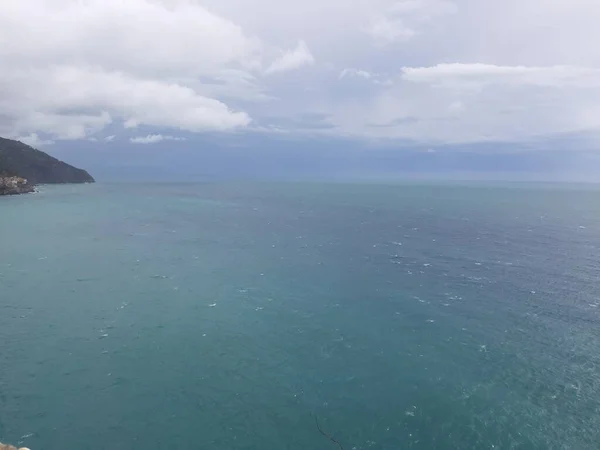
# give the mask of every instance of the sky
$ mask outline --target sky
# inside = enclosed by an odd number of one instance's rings
[[[594,178],[599,174],[597,153],[600,143],[600,48],[600,1],[590,0],[2,0],[0,8],[0,135],[20,140],[55,155],[74,160],[106,175],[166,166],[172,174],[205,173],[211,164],[225,172],[285,173],[356,174],[432,173],[517,174],[523,177]]]

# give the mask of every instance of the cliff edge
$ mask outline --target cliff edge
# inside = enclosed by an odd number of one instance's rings
[[[35,184],[72,183],[89,183],[94,182],[93,177],[86,171],[72,166],[57,159],[41,151],[35,149],[21,142],[9,139],[0,138],[0,183],[0,195],[24,193],[32,191]]]

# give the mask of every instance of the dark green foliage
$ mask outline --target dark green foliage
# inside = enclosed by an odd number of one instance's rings
[[[74,183],[94,182],[94,179],[84,170],[76,168],[61,161],[41,151],[35,149],[18,141],[8,139],[0,138],[0,176],[19,176],[27,179],[29,184]]]

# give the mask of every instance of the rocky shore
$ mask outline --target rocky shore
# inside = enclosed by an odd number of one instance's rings
[[[0,195],[12,195],[28,193],[34,192],[35,188],[33,184],[28,183],[27,179],[19,177],[13,176],[0,176]]]
[[[0,443],[0,450],[30,450],[24,447],[17,449],[16,447],[5,444]]]

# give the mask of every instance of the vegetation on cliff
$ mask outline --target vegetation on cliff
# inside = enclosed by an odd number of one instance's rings
[[[94,182],[92,176],[84,170],[76,168],[53,157],[41,151],[35,149],[21,142],[0,137],[0,195],[32,192],[34,184],[69,183],[81,183]]]

